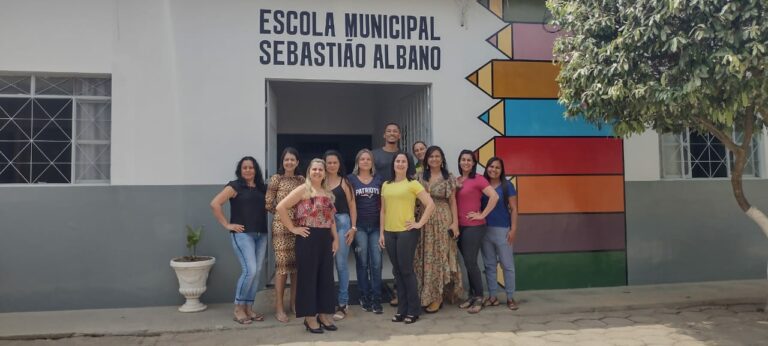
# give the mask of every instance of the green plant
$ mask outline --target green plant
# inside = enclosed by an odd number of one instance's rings
[[[203,227],[194,228],[190,225],[186,225],[187,235],[186,234],[187,247],[191,254],[190,256],[185,256],[188,260],[193,261],[197,261],[196,250],[197,244],[199,243],[203,229]]]
[[[731,186],[738,206],[768,235],[768,217],[748,201],[743,188],[742,177],[750,153],[753,136],[758,135],[768,128],[768,2],[764,0],[632,0],[548,0],[547,5],[553,16],[552,24],[565,32],[554,43],[554,57],[561,67],[558,79],[560,87],[560,103],[566,106],[567,116],[581,116],[596,124],[612,123],[615,135],[626,137],[650,128],[658,131],[675,133],[687,128],[716,137],[733,154],[734,162],[731,173]],[[740,139],[733,133],[741,133]]]

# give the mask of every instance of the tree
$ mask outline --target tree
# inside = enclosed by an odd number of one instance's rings
[[[552,25],[567,33],[555,41],[554,48],[555,60],[562,66],[558,79],[560,86],[560,102],[566,106],[566,116],[581,115],[594,124],[612,123],[616,134],[623,137],[642,132],[649,128],[662,132],[679,132],[688,127],[701,133],[708,132],[721,141],[734,157],[731,180],[734,196],[740,208],[768,235],[768,217],[749,202],[743,192],[742,178],[753,137],[768,126],[768,0],[547,0],[547,6],[552,14]],[[733,132],[744,133],[739,143],[733,136]]]

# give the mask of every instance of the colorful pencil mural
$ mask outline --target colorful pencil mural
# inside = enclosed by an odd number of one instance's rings
[[[515,250],[517,288],[522,289],[544,289],[625,285],[627,281],[626,268],[626,236],[624,188],[623,140],[613,137],[611,125],[596,126],[578,118],[563,118],[564,109],[557,101],[559,88],[555,80],[560,67],[552,63],[552,44],[559,33],[550,31],[542,23],[508,23],[486,40],[506,56],[508,60],[491,60],[467,76],[468,81],[499,102],[479,115],[478,119],[499,133],[477,149],[478,160],[483,165],[491,156],[500,156],[504,161],[507,174],[518,190],[519,230]],[[505,5],[502,0],[477,1],[501,20]]]

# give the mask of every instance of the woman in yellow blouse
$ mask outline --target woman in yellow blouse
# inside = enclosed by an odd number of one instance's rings
[[[435,208],[433,200],[420,183],[408,177],[409,161],[407,154],[403,152],[397,152],[393,158],[391,166],[391,173],[392,179],[383,184],[381,195],[381,210],[380,225],[381,233],[379,243],[382,249],[386,249],[393,267],[393,274],[398,289],[397,293],[399,302],[397,313],[392,317],[392,322],[404,322],[408,324],[416,322],[419,318],[421,305],[417,287],[417,281],[414,271],[414,259],[415,251],[420,235],[419,231],[425,225]],[[415,221],[415,207],[417,198],[426,207],[419,221]]]

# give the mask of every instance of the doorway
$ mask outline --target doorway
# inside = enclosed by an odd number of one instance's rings
[[[277,171],[279,157],[284,147],[291,146],[299,151],[301,160],[299,170],[303,175],[307,164],[312,158],[321,157],[326,150],[333,149],[341,153],[347,173],[351,173],[357,151],[363,148],[375,148],[383,146],[383,132],[385,124],[392,122],[400,124],[402,136],[400,147],[410,152],[410,147],[414,141],[421,140],[427,143],[432,143],[432,130],[431,84],[288,80],[267,80],[266,85],[266,176],[270,176]],[[270,245],[267,268],[270,281],[274,274],[274,255]],[[384,260],[384,274],[391,276],[388,261]],[[350,269],[350,281],[356,280],[356,272]],[[354,268],[353,256],[349,255],[350,268]]]

